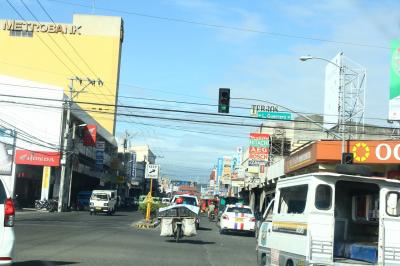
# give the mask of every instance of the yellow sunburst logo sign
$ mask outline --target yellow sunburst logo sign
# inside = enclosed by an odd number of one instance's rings
[[[354,160],[358,162],[364,162],[370,155],[370,149],[367,144],[363,142],[359,142],[353,146],[352,151],[354,156]]]

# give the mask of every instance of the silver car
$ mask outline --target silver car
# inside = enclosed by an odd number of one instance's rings
[[[15,239],[14,228],[15,210],[13,202],[11,196],[6,187],[2,179],[0,177],[0,265],[8,265],[13,262],[14,254]]]

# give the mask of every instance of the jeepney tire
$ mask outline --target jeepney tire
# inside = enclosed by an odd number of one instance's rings
[[[286,262],[286,266],[294,266],[294,264],[292,260],[290,259]]]
[[[199,230],[200,226],[199,223],[197,223],[195,224],[196,230]]]
[[[262,266],[266,266],[267,262],[266,254],[262,254],[261,259],[259,262],[259,265]]]

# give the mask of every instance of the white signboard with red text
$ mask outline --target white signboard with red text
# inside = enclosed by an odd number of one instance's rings
[[[270,135],[268,134],[256,133],[250,133],[249,157],[249,160],[263,161],[267,161],[268,160],[270,145]]]

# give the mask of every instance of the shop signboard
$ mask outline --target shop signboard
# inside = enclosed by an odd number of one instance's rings
[[[60,166],[60,152],[41,151],[21,150],[16,150],[15,160],[16,164],[26,165],[47,166]]]
[[[400,120],[400,40],[393,40],[391,48],[391,55],[390,78],[390,85],[389,114],[389,120],[398,121]]]
[[[249,159],[263,161],[267,161],[268,159],[270,144],[270,135],[268,134],[256,133],[250,133],[249,157]]]

